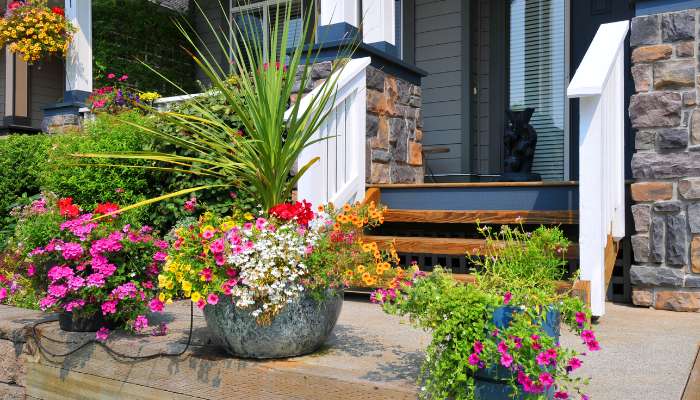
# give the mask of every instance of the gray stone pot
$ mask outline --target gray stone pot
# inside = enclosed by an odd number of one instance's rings
[[[337,321],[342,307],[344,294],[342,290],[328,290],[323,301],[317,301],[309,295],[304,295],[286,306],[272,321],[270,325],[259,325],[248,310],[235,307],[230,296],[223,296],[217,305],[207,305],[203,311],[209,329],[228,353],[236,357],[262,359],[294,357],[314,352],[327,340]]]

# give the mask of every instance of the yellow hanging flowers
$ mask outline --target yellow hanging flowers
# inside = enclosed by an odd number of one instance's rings
[[[59,7],[49,8],[46,0],[29,0],[25,2],[12,1],[8,6],[8,10],[4,17],[0,18],[0,46],[7,45],[11,52],[20,55],[25,62],[31,64],[45,57],[52,56],[60,56],[64,59],[73,34],[77,29],[65,18],[63,9]]]

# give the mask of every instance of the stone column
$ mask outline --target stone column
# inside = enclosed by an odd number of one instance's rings
[[[634,182],[631,187],[635,233],[632,237],[635,262],[630,271],[633,288],[633,302],[637,305],[677,311],[700,311],[700,215],[700,111],[696,107],[698,68],[696,54],[698,50],[698,9],[638,17],[631,23],[632,71],[636,93],[631,99],[629,113],[632,126],[635,130],[635,153],[632,160]]]

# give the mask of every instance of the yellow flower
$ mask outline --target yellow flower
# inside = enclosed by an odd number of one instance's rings
[[[181,284],[183,291],[187,292],[191,291],[192,287],[192,285],[189,281],[183,280]]]
[[[362,274],[366,271],[366,267],[363,265],[357,265],[356,267],[356,271],[358,274]]]
[[[229,231],[235,227],[235,222],[229,220],[222,223],[220,227],[222,231]]]
[[[192,293],[191,298],[192,302],[198,302],[201,298],[201,294],[198,292],[196,291]]]
[[[165,299],[165,294],[161,292],[158,297],[160,302],[165,302],[166,298]]]
[[[253,214],[252,214],[248,212],[249,213],[245,213],[243,217],[245,217],[243,218],[249,221],[253,220],[254,218]]]

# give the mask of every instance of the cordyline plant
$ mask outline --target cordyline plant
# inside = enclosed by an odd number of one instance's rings
[[[192,58],[211,83],[213,90],[224,96],[227,104],[240,120],[242,128],[230,126],[221,115],[207,108],[205,100],[193,99],[193,107],[199,116],[167,111],[157,114],[168,122],[180,128],[178,133],[128,122],[160,141],[177,146],[175,153],[148,152],[81,154],[76,156],[129,160],[137,159],[154,161],[154,165],[145,168],[192,174],[211,179],[210,183],[166,194],[123,208],[122,211],[201,190],[231,187],[248,192],[266,210],[289,199],[298,180],[319,158],[313,159],[303,165],[299,165],[296,174],[292,175],[296,162],[304,149],[322,139],[312,138],[329,114],[333,102],[339,73],[344,68],[344,63],[334,63],[329,77],[307,96],[312,96],[309,107],[301,107],[301,102],[290,102],[296,88],[306,88],[311,80],[311,68],[320,53],[311,46],[306,46],[302,43],[287,51],[277,49],[287,49],[292,9],[286,1],[273,13],[270,23],[272,29],[267,43],[258,37],[256,26],[248,22],[230,26],[237,34],[235,40],[215,28],[202,9],[197,6],[210,28],[220,52],[234,55],[230,66],[225,67],[214,61],[214,50],[205,45],[202,37],[186,22],[175,23],[192,49]],[[316,33],[315,22],[309,13],[302,22],[301,36],[315,43]],[[101,164],[108,167],[125,165]],[[185,94],[178,85],[167,80]],[[241,21],[253,21],[252,17]]]

